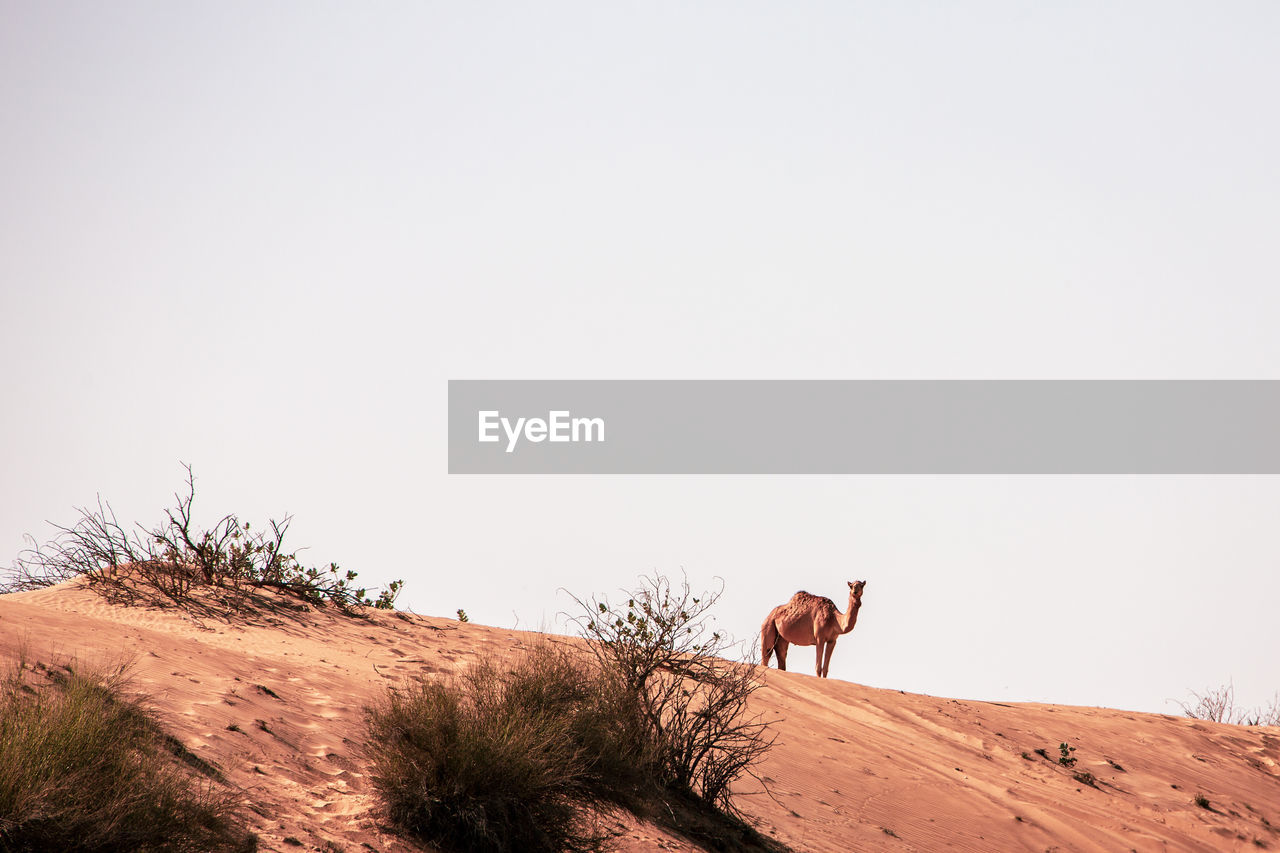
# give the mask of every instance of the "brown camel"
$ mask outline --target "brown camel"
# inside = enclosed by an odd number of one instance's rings
[[[785,604],[774,608],[763,623],[761,633],[762,663],[767,667],[772,654],[776,651],[779,670],[785,671],[787,651],[790,644],[803,646],[816,645],[816,668],[818,677],[827,677],[831,656],[838,637],[851,631],[856,622],[866,581],[849,582],[849,600],[847,612],[840,613],[831,599],[799,591]]]

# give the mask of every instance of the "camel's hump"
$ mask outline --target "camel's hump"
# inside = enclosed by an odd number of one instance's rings
[[[830,598],[821,596],[817,596],[802,590],[795,593],[787,604],[790,606],[815,606],[834,605]]]

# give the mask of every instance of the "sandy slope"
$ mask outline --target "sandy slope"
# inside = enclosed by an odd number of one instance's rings
[[[760,712],[777,720],[778,745],[762,767],[773,797],[745,790],[740,801],[765,829],[798,850],[1280,850],[1280,729],[1226,726],[1167,716],[1091,708],[956,701],[771,670],[755,704]],[[279,610],[236,625],[165,610],[115,607],[74,584],[0,597],[0,660],[77,658],[94,661],[136,659],[134,678],[172,732],[249,794],[253,829],[261,834],[264,850],[318,849],[328,842],[349,850],[412,850],[379,827],[360,752],[363,706],[385,686],[446,672],[485,656],[509,657],[537,637],[532,634],[405,614],[374,612],[364,621],[325,611]],[[619,824],[622,850],[694,849],[656,830],[627,821]],[[1077,764],[1069,769],[1056,763],[1060,741],[1076,747]],[[1096,777],[1096,788],[1072,778],[1083,771]],[[1195,805],[1197,794],[1209,799],[1210,810]]]

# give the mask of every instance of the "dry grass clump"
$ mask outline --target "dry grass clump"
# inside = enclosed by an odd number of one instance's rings
[[[583,748],[585,739],[608,740],[602,709],[591,694],[592,684],[566,654],[549,646],[538,648],[508,672],[483,663],[450,684],[430,683],[391,693],[369,712],[373,780],[393,824],[414,837],[452,851],[592,851],[602,849],[604,839],[593,826],[592,811],[601,802],[599,770]]]
[[[208,779],[197,778],[174,751],[182,746],[166,735],[138,702],[123,695],[123,668],[105,674],[73,665],[57,668],[19,666],[0,681],[0,851],[99,851],[250,851],[256,849],[256,837],[239,827],[232,816],[238,800]]]

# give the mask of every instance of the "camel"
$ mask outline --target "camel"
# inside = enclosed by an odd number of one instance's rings
[[[779,670],[785,671],[787,651],[790,644],[803,646],[816,645],[816,669],[818,677],[827,677],[832,652],[839,636],[848,633],[854,628],[860,607],[865,581],[848,582],[849,598],[847,612],[840,613],[831,599],[799,590],[787,603],[774,608],[763,623],[761,631],[762,664],[767,667],[772,654],[776,651]]]

